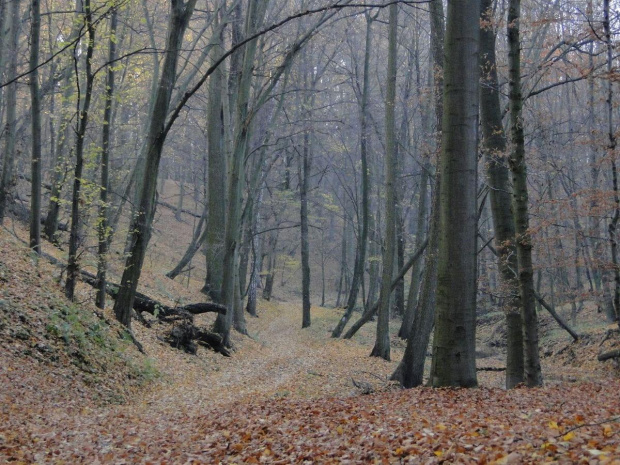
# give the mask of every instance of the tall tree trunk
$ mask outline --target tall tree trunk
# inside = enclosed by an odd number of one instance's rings
[[[435,387],[446,386],[472,387],[477,385],[475,361],[476,292],[477,228],[477,160],[479,87],[479,20],[480,0],[462,0],[448,3],[444,67],[444,107],[442,130],[442,152],[440,162],[439,208],[440,212],[439,235],[437,301],[430,384]]]
[[[620,197],[618,183],[618,176],[616,160],[616,145],[615,130],[613,120],[613,82],[612,78],[613,66],[613,45],[611,36],[610,19],[610,0],[604,0],[603,5],[603,12],[604,14],[603,25],[605,37],[607,62],[606,103],[607,128],[608,142],[607,148],[611,166],[614,204],[614,213],[608,228],[610,240],[613,269],[614,283],[613,301],[614,305],[616,321],[620,326],[620,265],[618,255],[618,251],[617,238],[616,234],[618,222],[620,218]]]
[[[119,290],[114,307],[116,317],[121,323],[130,328],[131,322],[131,311],[150,235],[155,207],[156,184],[159,165],[164,142],[164,126],[175,81],[177,64],[184,33],[194,8],[196,0],[189,0],[185,3],[181,0],[171,0],[171,12],[168,27],[168,36],[166,42],[164,63],[157,91],[156,99],[152,109],[146,143],[147,147],[147,153],[145,169],[143,175],[141,192],[138,212],[132,222],[130,254],[127,258]]]
[[[522,116],[521,69],[520,22],[520,0],[510,0],[508,14],[509,77],[510,91],[510,129],[512,148],[510,156],[510,164],[513,180],[513,208],[518,265],[519,287],[522,308],[525,382],[528,386],[537,386],[542,384],[542,376],[539,358],[538,337],[538,324],[535,303],[532,261],[532,242],[529,225],[527,177],[527,168],[525,160],[525,149],[524,132]]]
[[[235,290],[235,268],[238,264],[239,223],[241,219],[242,190],[244,177],[244,162],[247,152],[251,116],[249,112],[249,102],[252,77],[252,69],[257,47],[256,38],[243,46],[243,61],[239,76],[234,108],[235,108],[234,140],[230,170],[227,200],[228,204],[226,219],[224,249],[222,289],[222,302],[229,310],[226,315],[218,314],[213,330],[222,336],[224,346],[230,347],[230,332],[233,323]],[[246,19],[245,37],[254,33],[262,24],[268,0],[259,0],[250,3]]]
[[[42,161],[41,144],[41,99],[39,87],[39,75],[38,71],[40,40],[41,17],[40,12],[40,0],[32,0],[31,8],[30,58],[29,63],[30,69],[33,70],[30,75],[30,86],[32,113],[31,124],[32,124],[31,183],[30,241],[29,245],[36,253],[41,254],[40,234],[41,224],[41,204],[42,170],[41,165]]]
[[[309,181],[311,173],[311,167],[312,159],[311,148],[310,133],[307,129],[303,136],[302,162],[300,168],[300,214],[302,277],[302,328],[310,327],[311,323],[310,276],[310,259],[308,227],[308,201]]]
[[[84,163],[84,145],[94,81],[94,75],[92,71],[92,59],[94,52],[95,31],[92,19],[92,14],[90,0],[84,0],[83,24],[87,31],[88,42],[85,60],[85,76],[86,82],[83,102],[78,94],[77,109],[78,119],[75,142],[75,164],[71,210],[71,219],[68,256],[67,275],[65,286],[65,294],[68,299],[73,300],[79,273],[79,248],[81,244],[80,232],[81,212],[81,201],[82,179]],[[77,71],[78,65],[76,56],[75,67]]]
[[[0,180],[0,226],[5,218],[10,193],[13,183],[13,173],[15,160],[17,123],[16,112],[17,97],[18,91],[17,80],[7,86],[6,110],[5,125],[4,129],[5,145],[2,170],[2,176]],[[20,0],[12,0],[10,10],[11,24],[9,36],[9,41],[7,49],[8,59],[6,74],[7,78],[13,79],[17,74],[17,66],[19,42],[20,22]]]
[[[370,356],[376,356],[390,361],[390,343],[389,326],[391,286],[393,271],[396,233],[395,229],[396,223],[395,187],[396,179],[396,139],[395,116],[396,92],[397,31],[398,23],[398,4],[391,4],[389,10],[388,57],[385,108],[386,147],[385,152],[386,215],[385,219],[386,227],[385,248],[383,254],[383,265],[376,337],[375,345]]]
[[[506,317],[507,333],[506,387],[510,389],[523,381],[523,343],[521,310],[518,281],[515,272],[518,268],[515,239],[515,226],[511,208],[512,197],[509,176],[509,169],[504,160],[507,146],[502,120],[496,60],[495,35],[492,24],[492,0],[481,0],[481,21],[480,44],[482,83],[480,93],[481,124],[483,133],[483,145],[486,161],[490,200],[500,276],[502,300]]]
[[[97,285],[96,306],[103,309],[105,305],[107,282],[107,256],[109,248],[108,237],[111,233],[109,226],[108,192],[110,186],[109,175],[110,150],[112,115],[112,108],[115,86],[115,69],[113,65],[108,65],[104,98],[104,114],[102,134],[102,146],[100,168],[100,200],[98,226],[98,252]],[[108,62],[113,63],[116,58],[116,52],[117,8],[112,8],[110,19]]]
[[[207,273],[205,283],[202,291],[206,293],[216,302],[222,302],[222,289],[224,246],[224,233],[226,221],[227,163],[224,147],[224,133],[222,97],[223,87],[225,83],[223,69],[217,68],[210,77],[208,92],[209,97],[207,134],[208,150],[208,199],[209,215],[206,230],[207,237],[205,246]],[[223,43],[223,26],[216,25],[219,29],[219,34]],[[213,51],[214,55],[220,47],[214,45]]]
[[[373,19],[366,13],[366,32],[363,75],[360,115],[360,147],[361,169],[361,188],[362,202],[360,214],[361,227],[358,237],[352,282],[346,306],[345,313],[334,329],[331,336],[335,338],[340,337],[354,310],[360,286],[364,278],[364,268],[366,260],[366,251],[368,239],[369,215],[369,194],[370,188],[368,168],[368,110],[369,88],[369,70]]]

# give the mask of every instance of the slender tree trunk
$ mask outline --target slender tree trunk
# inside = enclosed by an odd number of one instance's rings
[[[156,183],[160,160],[164,142],[164,134],[163,130],[175,81],[177,64],[184,33],[193,11],[196,0],[188,0],[186,4],[181,0],[171,0],[171,8],[163,67],[157,91],[157,95],[152,111],[147,139],[147,153],[145,169],[143,175],[139,207],[137,214],[132,222],[130,254],[127,258],[114,308],[117,319],[130,329],[131,323],[131,311],[150,235],[155,206]]]
[[[107,256],[109,249],[108,237],[111,233],[109,224],[108,193],[110,185],[109,177],[110,150],[112,115],[112,108],[115,86],[115,66],[109,65],[107,71],[104,99],[104,114],[102,134],[101,171],[100,201],[98,227],[98,252],[97,285],[96,306],[103,309],[105,305],[107,282]],[[108,62],[113,63],[117,56],[116,51],[117,9],[113,7],[110,18],[110,34],[108,54]]]
[[[483,147],[486,159],[488,184],[495,237],[495,244],[498,255],[498,267],[500,275],[502,300],[506,316],[507,336],[506,388],[513,388],[524,380],[522,323],[518,281],[515,272],[518,268],[515,239],[515,225],[511,209],[511,187],[509,178],[510,172],[504,161],[507,145],[502,120],[496,60],[495,43],[496,39],[491,20],[493,0],[481,0],[481,21],[485,26],[481,28],[480,37],[482,83],[480,93],[481,124],[483,133]]]
[[[360,116],[360,147],[361,169],[361,186],[362,204],[360,214],[361,228],[358,237],[352,282],[344,314],[333,331],[331,336],[335,338],[340,337],[354,311],[360,285],[364,278],[364,268],[366,260],[366,251],[368,239],[369,215],[369,193],[370,189],[368,167],[368,109],[369,87],[369,68],[372,37],[372,19],[367,13],[366,18],[366,33],[363,75]]]
[[[2,176],[0,180],[0,226],[4,219],[9,200],[9,196],[13,183],[13,173],[16,154],[16,133],[17,125],[16,110],[18,89],[17,85],[16,81],[7,86],[6,110],[5,125],[4,129],[5,145],[2,170]],[[8,59],[6,75],[12,79],[17,73],[18,50],[19,46],[20,18],[20,0],[14,0],[10,3],[11,7],[10,9],[11,25],[9,35],[9,41],[7,49]]]
[[[462,0],[448,3],[444,67],[444,107],[442,130],[442,152],[440,162],[439,208],[440,212],[439,231],[437,301],[430,382],[433,387],[448,386],[472,387],[477,385],[475,362],[476,296],[477,224],[477,173],[479,50],[479,20],[480,0]]]
[[[262,298],[267,301],[271,299],[273,288],[274,279],[277,255],[277,251],[276,249],[278,236],[277,238],[277,232],[270,236],[270,238],[268,242],[269,246],[269,250],[267,260],[267,271],[265,275],[265,284],[263,288]]]
[[[252,251],[252,264],[250,274],[250,278],[246,308],[246,311],[252,316],[257,317],[257,291],[260,284],[260,258],[262,255],[261,246],[261,242],[258,235],[256,234],[261,221],[260,208],[262,201],[263,189],[261,186],[255,203],[251,220],[250,239]]]
[[[88,32],[88,42],[85,63],[85,74],[86,82],[83,103],[79,97],[77,104],[78,122],[75,143],[75,164],[71,210],[71,218],[67,272],[67,277],[65,285],[65,294],[68,299],[73,300],[79,273],[79,257],[78,253],[81,241],[80,234],[80,224],[82,179],[84,163],[84,146],[94,80],[94,75],[92,71],[92,59],[94,52],[95,30],[92,21],[92,14],[90,0],[84,0],[83,24]],[[77,60],[75,66],[77,71]]]
[[[399,330],[398,336],[403,339],[407,340],[411,335],[412,327],[416,312],[416,306],[418,297],[420,277],[420,262],[418,262],[412,267],[411,280],[407,301],[407,305],[401,326]],[[416,229],[415,247],[418,249],[424,240],[425,232],[426,215],[427,205],[428,171],[425,167],[422,172],[422,176],[420,182],[420,188],[418,208],[418,215]]]
[[[512,148],[510,156],[510,164],[513,180],[513,208],[518,265],[519,287],[522,307],[525,381],[528,386],[537,386],[542,384],[542,376],[539,358],[538,337],[538,324],[535,303],[532,261],[532,241],[529,227],[527,176],[525,157],[525,145],[522,115],[521,70],[520,21],[520,0],[510,0],[508,15],[509,73],[510,81],[510,129]]]
[[[29,66],[33,70],[30,76],[30,86],[32,113],[31,123],[32,124],[31,190],[30,235],[30,240],[29,244],[32,250],[39,254],[41,253],[41,230],[41,202],[42,170],[41,165],[42,161],[41,144],[41,100],[39,86],[39,75],[38,71],[40,40],[40,29],[41,25],[40,4],[40,0],[32,0],[31,5],[30,61]]]
[[[310,281],[310,265],[309,261],[310,257],[308,230],[308,200],[309,180],[311,173],[312,156],[311,152],[310,131],[305,131],[303,137],[303,151],[302,162],[300,168],[300,201],[301,245],[302,275],[302,328],[310,327],[311,323]]]
[[[197,251],[200,249],[201,245],[205,243],[208,233],[208,229],[203,229],[208,216],[207,205],[205,205],[203,212],[196,227],[191,241],[183,256],[177,265],[165,275],[170,279],[174,279],[189,265]]]
[[[618,183],[618,173],[616,161],[616,144],[615,131],[613,119],[613,82],[612,78],[613,66],[613,45],[611,36],[610,19],[610,0],[604,0],[603,5],[603,12],[604,14],[603,25],[605,37],[607,65],[606,100],[606,107],[608,144],[607,148],[611,166],[614,203],[614,213],[608,228],[610,240],[613,269],[614,283],[613,300],[616,320],[620,326],[620,269],[616,231],[620,215],[620,197]]]
[[[385,164],[386,174],[385,178],[386,190],[386,215],[385,219],[386,227],[385,249],[383,255],[383,266],[378,316],[376,340],[371,355],[390,360],[390,346],[389,327],[391,284],[393,271],[396,233],[395,229],[396,223],[395,187],[396,179],[396,132],[395,123],[397,39],[398,15],[398,4],[392,4],[389,8],[389,19],[387,80],[385,108],[386,142]]]

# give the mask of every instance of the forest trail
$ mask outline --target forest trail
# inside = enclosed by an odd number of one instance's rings
[[[368,356],[374,337],[374,325],[366,325],[352,341],[330,339],[330,333],[342,311],[314,306],[312,328],[301,330],[301,307],[296,303],[260,301],[258,318],[248,318],[249,337],[234,334],[235,352],[228,358],[200,347],[196,356],[171,348],[162,340],[171,325],[154,323],[150,329],[134,322],[134,333],[146,349],[147,359],[126,342],[111,349],[99,339],[107,330],[116,341],[118,327],[109,308],[97,317],[88,302],[72,309],[66,305],[49,264],[33,265],[32,257],[18,249],[4,236],[1,242],[0,289],[0,463],[99,464],[176,463],[537,463],[551,461],[562,463],[620,463],[620,383],[609,361],[602,365],[594,359],[601,337],[590,337],[580,346],[564,342],[544,348],[559,355],[544,358],[545,388],[502,390],[502,372],[479,372],[481,388],[465,390],[420,388],[400,391],[386,381],[402,355],[403,341],[392,339],[392,363]],[[481,354],[480,367],[503,363],[500,356]],[[214,315],[201,315],[195,323],[208,327]],[[375,393],[365,396],[353,384],[352,379]],[[134,367],[131,371],[121,363],[122,359]],[[572,381],[560,376],[570,371]],[[594,363],[598,371],[585,369]],[[159,283],[152,279],[152,292]]]
[[[380,378],[388,375],[396,364],[368,357],[365,338],[373,338],[369,327],[358,341],[330,340],[327,331],[333,322],[335,312],[317,308],[312,329],[300,330],[300,306],[282,303],[265,303],[258,319],[248,320],[251,338],[236,336],[237,350],[230,359],[204,350],[194,357],[177,351],[158,349],[157,331],[136,327],[137,336],[141,335],[148,353],[161,356],[156,362],[162,377],[123,405],[95,406],[81,399],[69,398],[53,402],[54,390],[30,387],[27,376],[2,392],[17,399],[4,431],[0,427],[0,455],[25,463],[356,463],[534,463],[557,460],[574,463],[620,463],[620,404],[617,400],[620,383],[617,379],[583,384],[557,384],[541,389],[479,389],[461,390],[420,388],[404,391],[389,389]],[[368,396],[358,394],[351,383],[351,376],[376,381],[374,388],[384,391]]]

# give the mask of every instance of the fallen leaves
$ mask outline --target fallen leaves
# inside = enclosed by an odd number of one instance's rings
[[[47,329],[35,312],[49,313],[44,296],[31,288],[40,281],[30,262],[17,256],[20,263],[0,265],[1,276],[12,282],[12,268],[18,270],[20,292],[4,292],[6,305],[29,307],[22,320],[4,319],[5,348],[0,354],[0,462],[25,463],[256,463],[451,463],[512,464],[552,462],[617,464],[620,457],[620,380],[603,378],[587,383],[551,384],[543,388],[506,391],[498,388],[395,390],[384,381],[397,364],[367,357],[368,347],[358,341],[372,336],[372,328],[365,328],[357,341],[330,340],[328,330],[338,316],[328,309],[316,309],[311,330],[299,331],[300,307],[283,303],[262,304],[260,318],[248,321],[252,339],[235,336],[238,350],[229,360],[203,350],[195,357],[165,347],[157,338],[157,329],[134,328],[163,377],[124,404],[102,406],[93,401],[93,392],[102,385],[83,382],[83,367],[62,365],[71,360],[50,341],[39,337]],[[365,374],[375,393],[359,396],[350,381]],[[115,383],[106,386],[120,389],[128,379],[100,371],[87,379],[110,377]],[[487,386],[495,386],[497,373],[483,379]],[[55,354],[60,360],[50,364],[48,358]],[[61,331],[63,318],[56,324]]]

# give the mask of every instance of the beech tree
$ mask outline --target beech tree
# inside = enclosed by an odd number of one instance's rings
[[[440,175],[439,206],[440,210],[437,297],[430,384],[435,387],[446,386],[472,387],[477,385],[475,358],[476,285],[477,189],[477,157],[478,143],[479,18],[480,0],[459,0],[449,2],[446,22],[442,140],[442,149],[440,161]]]

